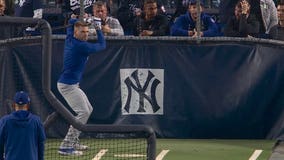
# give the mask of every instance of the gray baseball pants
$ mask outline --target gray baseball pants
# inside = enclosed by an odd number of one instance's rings
[[[80,89],[79,84],[79,83],[72,85],[65,84],[61,83],[57,83],[57,87],[59,91],[66,101],[76,114],[75,118],[84,124],[86,124],[93,110],[93,108],[88,99],[85,93]],[[73,127],[71,124],[70,127],[64,139],[61,144],[60,148],[72,148],[74,144],[79,143],[79,136],[81,132]]]

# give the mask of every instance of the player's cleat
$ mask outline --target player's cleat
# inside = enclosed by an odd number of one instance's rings
[[[82,151],[78,151],[73,148],[59,148],[58,153],[61,155],[66,155],[66,156],[70,155],[79,156],[83,155],[83,152]]]
[[[89,147],[87,145],[83,145],[79,143],[75,143],[73,146],[75,150],[84,151],[82,150],[87,150]]]

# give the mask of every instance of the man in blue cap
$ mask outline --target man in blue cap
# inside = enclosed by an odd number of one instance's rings
[[[35,115],[28,111],[30,103],[30,99],[28,94],[24,91],[20,91],[15,94],[14,99],[13,108],[14,106],[15,111],[10,114],[5,116],[0,119],[0,160],[17,160],[21,159],[32,160],[44,160],[44,143],[46,138],[45,136],[44,129],[39,117]]]
[[[198,12],[197,11],[199,6],[201,12],[200,16],[201,26],[200,37],[211,37],[218,36],[220,35],[217,24],[215,22],[212,18],[212,17],[208,15],[203,12],[204,8],[204,4],[203,4],[202,0],[200,1],[200,5],[198,5],[196,0],[190,0],[188,4],[188,12],[185,14],[178,17],[174,23],[171,28],[171,35],[176,36],[182,36],[197,37],[197,31],[196,24],[198,16]]]

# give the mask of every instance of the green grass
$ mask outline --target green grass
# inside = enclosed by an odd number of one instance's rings
[[[157,142],[157,155],[163,150],[168,149],[170,150],[163,160],[222,160],[248,160],[256,149],[264,150],[261,154],[256,160],[267,160],[271,153],[271,149],[275,141],[269,140],[217,140],[213,139],[211,140],[179,139],[159,139]]]
[[[248,160],[255,150],[263,150],[262,154],[256,160],[267,160],[271,153],[271,151],[274,141],[270,140],[227,140],[205,139],[157,139],[157,155],[163,150],[169,150],[169,151],[162,160]],[[105,160],[109,159],[114,160],[119,158],[113,157],[114,153],[111,154],[111,150],[115,148],[119,148],[116,152],[124,152],[120,145],[113,145],[113,140],[103,140],[105,144],[109,142],[110,143],[99,148],[97,145],[98,140],[92,139],[86,139],[82,140],[81,139],[82,143],[92,146],[90,150],[86,151],[86,155],[78,157],[70,156],[59,156],[57,152],[58,147],[60,144],[61,140],[57,139],[48,139],[46,143],[46,147],[45,158],[47,160],[51,159],[62,160],[78,159],[83,160],[91,160],[90,155],[92,157],[98,153],[100,149],[104,149],[109,148],[108,157],[104,156],[101,160]],[[134,160],[146,159],[145,158],[138,158],[120,158],[125,160],[136,159]],[[120,140],[115,142],[121,144],[122,144],[124,140]],[[132,155],[135,151],[131,151]],[[142,141],[138,141],[137,144],[141,142]],[[144,142],[141,143],[145,146]],[[140,152],[135,154],[141,154]]]

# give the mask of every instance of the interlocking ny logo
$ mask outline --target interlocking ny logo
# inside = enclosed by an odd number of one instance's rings
[[[132,114],[163,114],[163,88],[164,84],[163,69],[121,69],[120,73],[121,77],[122,112],[123,115]]]

